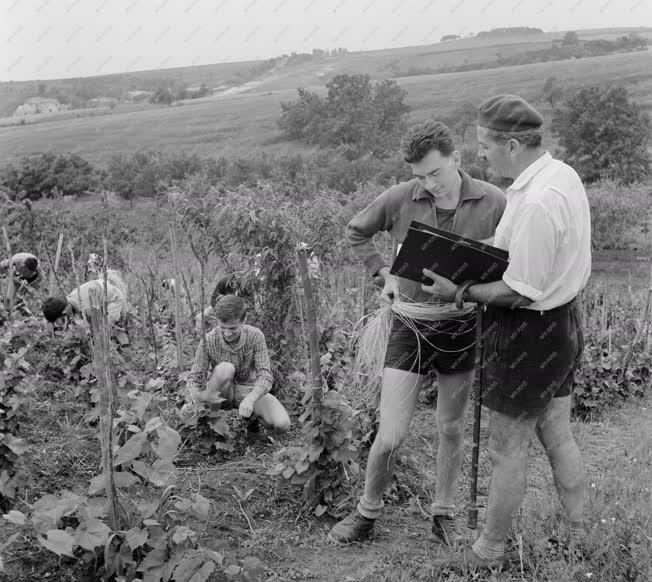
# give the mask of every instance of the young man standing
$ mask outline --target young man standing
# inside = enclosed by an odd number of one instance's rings
[[[332,528],[328,537],[337,542],[346,543],[367,537],[383,507],[383,495],[392,480],[397,452],[407,433],[416,405],[419,388],[429,372],[435,370],[438,376],[437,424],[439,435],[436,493],[433,507],[433,532],[443,543],[452,544],[457,536],[454,517],[456,487],[464,457],[463,434],[463,415],[474,376],[475,341],[474,316],[472,312],[455,321],[427,322],[413,321],[420,328],[421,339],[399,319],[394,319],[386,353],[381,387],[379,428],[368,458],[364,493],[355,510]],[[350,221],[346,230],[348,240],[371,274],[383,276],[384,286],[380,297],[382,301],[432,302],[432,297],[422,290],[420,284],[390,275],[388,265],[373,243],[374,234],[387,230],[398,244],[403,242],[412,219],[477,240],[485,240],[492,236],[505,208],[505,196],[499,189],[488,183],[474,179],[458,168],[460,157],[455,148],[450,130],[443,123],[428,121],[413,127],[405,137],[402,147],[405,161],[410,164],[414,179],[389,188]]]
[[[290,419],[286,410],[276,397],[268,393],[272,385],[272,376],[269,357],[263,332],[259,329],[245,324],[246,307],[243,299],[234,295],[222,295],[216,303],[213,311],[218,325],[206,335],[206,345],[203,340],[199,343],[187,387],[192,401],[212,403],[225,398],[224,404],[227,408],[238,407],[240,416],[247,418],[253,415],[262,420],[264,424],[279,432],[286,432],[290,426]],[[205,383],[207,388],[199,390]],[[210,376],[206,381],[209,370]]]
[[[507,206],[496,232],[494,245],[509,252],[510,264],[501,281],[458,288],[453,282],[424,270],[435,282],[423,289],[443,300],[449,300],[457,293],[465,300],[486,305],[484,328],[485,335],[483,404],[491,410],[489,449],[494,465],[489,494],[485,525],[479,539],[459,557],[470,567],[500,567],[505,561],[504,542],[514,514],[525,496],[528,446],[535,432],[548,455],[566,520],[570,528],[581,530],[584,499],[584,472],[581,456],[571,433],[570,416],[573,374],[583,350],[583,332],[576,298],[588,281],[591,268],[591,235],[589,204],[580,178],[572,168],[551,156],[542,146],[542,116],[529,104],[516,95],[498,95],[485,101],[479,108],[478,131],[479,155],[487,160],[495,173],[515,180],[507,190]]]

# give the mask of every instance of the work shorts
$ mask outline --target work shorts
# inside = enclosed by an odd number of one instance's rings
[[[449,374],[473,370],[475,363],[476,317],[474,311],[455,320],[443,320],[435,322],[412,320],[419,330],[419,336],[397,317],[393,319],[385,357],[384,367],[392,368],[424,375],[431,375],[435,372],[442,374]]]
[[[488,408],[518,418],[535,418],[541,415],[552,398],[571,395],[574,374],[583,354],[584,340],[578,303],[574,300],[564,305],[544,312],[520,308],[516,309],[488,306],[483,315],[482,380],[482,403]]]

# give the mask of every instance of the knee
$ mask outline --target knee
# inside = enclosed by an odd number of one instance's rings
[[[291,422],[289,416],[285,416],[287,417],[275,421],[273,427],[276,432],[280,433],[284,433],[289,430],[291,426]]]
[[[212,377],[217,380],[225,381],[226,380],[230,380],[234,377],[235,373],[235,368],[233,364],[229,362],[220,362],[215,368],[212,374]]]
[[[501,438],[500,435],[491,435],[489,439],[488,448],[489,455],[494,464],[503,464],[516,463],[524,460],[527,456],[528,444],[509,439]]]
[[[373,447],[376,453],[385,456],[389,456],[397,453],[403,442],[405,435],[386,435],[379,432],[374,441]]]

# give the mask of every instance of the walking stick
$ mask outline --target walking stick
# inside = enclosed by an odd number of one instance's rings
[[[472,529],[477,529],[478,517],[477,490],[479,455],[479,448],[481,421],[481,414],[483,379],[483,349],[482,316],[483,310],[482,306],[478,304],[476,308],[476,347],[475,362],[478,375],[474,391],[474,414],[473,437],[471,468],[470,497],[470,503],[468,517],[468,527]]]

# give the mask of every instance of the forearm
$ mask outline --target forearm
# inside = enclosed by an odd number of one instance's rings
[[[469,288],[467,301],[475,303],[492,305],[512,308],[523,307],[532,303],[532,300],[512,290],[504,281],[500,280],[495,282],[482,284],[473,285]]]
[[[259,374],[254,383],[251,391],[249,395],[255,402],[261,398],[271,390],[272,382],[272,376],[271,372],[269,373],[263,373]]]

